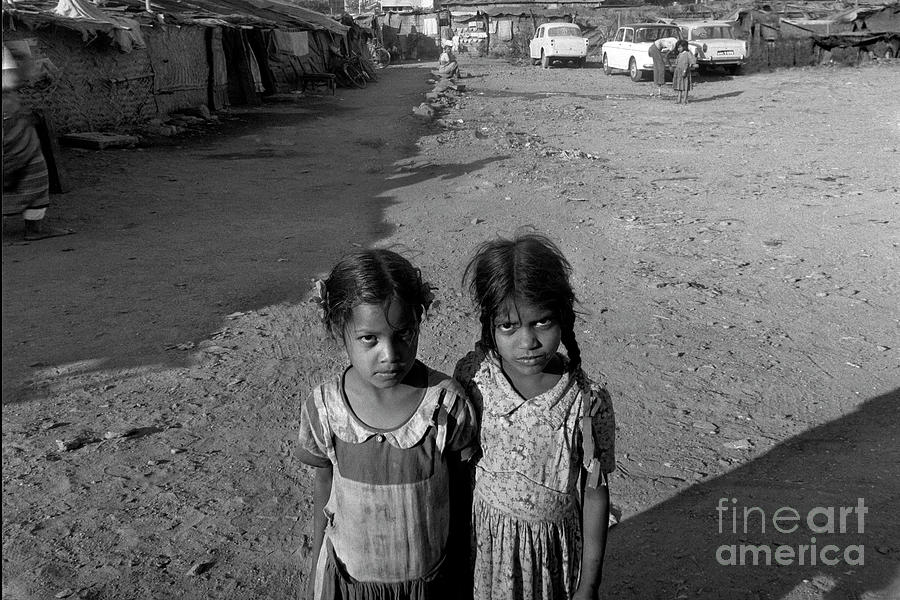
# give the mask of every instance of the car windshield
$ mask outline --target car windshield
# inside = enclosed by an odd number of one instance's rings
[[[549,28],[548,32],[548,36],[563,37],[573,36],[574,37],[581,37],[581,33],[580,29],[576,26],[569,25],[571,26],[560,26]]]
[[[669,37],[680,38],[679,31],[677,27],[648,27],[636,29],[634,42],[653,42],[661,38],[665,38]]]
[[[701,27],[697,27],[693,29],[693,39],[733,39],[734,37],[732,28],[728,26],[705,26]]]

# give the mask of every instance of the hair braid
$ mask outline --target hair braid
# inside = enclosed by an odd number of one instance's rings
[[[496,350],[494,338],[494,321],[509,301],[529,303],[541,309],[550,310],[559,321],[562,331],[561,341],[566,349],[572,370],[581,365],[581,353],[575,337],[575,296],[570,279],[572,267],[558,247],[546,236],[529,231],[521,231],[512,239],[498,238],[480,244],[463,272],[463,283],[467,284],[475,304],[480,308],[481,342],[488,348]]]
[[[574,328],[575,314],[571,311],[565,311],[568,313],[561,321],[561,340],[567,351],[569,362],[569,370],[572,372],[576,371],[581,365],[581,351],[575,335]]]

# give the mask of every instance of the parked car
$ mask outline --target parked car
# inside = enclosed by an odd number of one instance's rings
[[[530,56],[533,64],[540,64],[547,69],[553,61],[565,61],[580,67],[585,64],[588,47],[588,39],[582,36],[582,32],[577,25],[570,23],[546,23],[539,26],[530,42],[529,47]]]
[[[739,40],[731,23],[720,21],[699,21],[697,22],[678,22],[683,38],[699,46],[702,52],[697,55],[698,64],[701,69],[707,69],[715,67],[722,67],[732,74],[739,71],[746,61],[748,54],[747,41]]]
[[[645,78],[653,70],[653,62],[648,52],[650,45],[657,40],[663,38],[683,39],[681,31],[677,26],[663,23],[637,23],[619,27],[614,38],[601,46],[601,53],[604,70],[608,75],[617,70],[627,70],[632,80],[637,82]],[[671,72],[674,68],[674,57],[667,57],[667,69]],[[692,45],[691,50],[696,56],[699,51],[698,47]]]

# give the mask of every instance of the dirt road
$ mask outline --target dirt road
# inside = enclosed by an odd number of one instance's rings
[[[649,97],[651,87],[594,68],[547,70],[486,60],[464,63],[469,91],[436,124],[425,126],[409,114],[428,88],[423,64],[389,69],[375,88],[226,114],[219,125],[145,149],[65,154],[75,191],[59,198],[57,214],[78,235],[24,245],[3,228],[3,597],[10,598],[295,598],[305,579],[310,474],[290,455],[302,393],[340,365],[340,352],[317,327],[315,312],[304,300],[309,280],[355,244],[399,246],[438,284],[440,305],[423,331],[422,359],[447,371],[475,339],[477,325],[458,278],[474,243],[531,223],[561,242],[575,267],[583,314],[579,336],[588,371],[606,375],[618,414],[618,469],[611,486],[624,521],[610,534],[604,598],[877,598],[900,597],[898,405],[898,248],[900,70],[894,64],[797,70],[700,81],[687,107]],[[822,532],[829,508],[844,516],[844,531]],[[784,534],[771,518],[798,513],[796,530]]]

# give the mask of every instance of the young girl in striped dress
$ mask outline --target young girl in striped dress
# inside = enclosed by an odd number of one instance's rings
[[[545,600],[594,599],[598,596],[609,515],[607,475],[614,470],[614,421],[611,401],[605,389],[582,372],[580,350],[575,338],[574,294],[569,279],[570,265],[556,246],[546,237],[530,233],[510,240],[498,239],[481,245],[464,274],[480,310],[481,336],[476,348],[457,363],[455,374],[479,412],[482,456],[476,464],[472,516],[474,560],[474,595],[476,600]],[[568,355],[557,352],[561,342]]]
[[[327,329],[344,345],[350,363],[341,376],[316,387],[301,408],[300,460],[316,468],[313,546],[315,563],[308,597],[318,600],[454,600],[466,592],[454,588],[460,568],[450,557],[451,501],[459,465],[473,456],[477,439],[474,410],[453,380],[416,360],[420,321],[431,301],[431,288],[407,260],[388,250],[367,250],[350,255],[338,263],[318,289]]]

